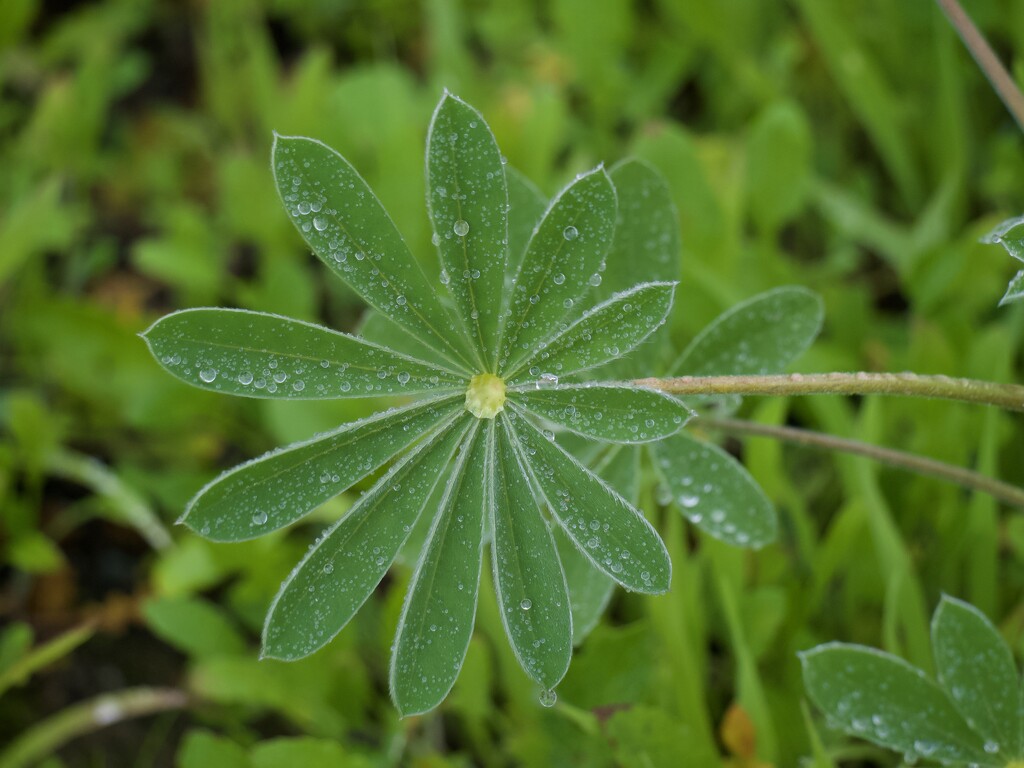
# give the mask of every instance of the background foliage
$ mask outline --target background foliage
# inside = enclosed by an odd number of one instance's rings
[[[142,684],[187,690],[187,709],[90,731],[47,765],[546,765],[715,765],[796,764],[893,765],[892,756],[841,736],[806,712],[797,652],[829,639],[873,645],[932,671],[928,618],[943,592],[968,600],[994,621],[1019,656],[1024,628],[1024,525],[988,498],[865,463],[756,439],[729,443],[780,510],[780,540],[754,555],[729,548],[689,528],[646,490],[642,504],[665,536],[676,567],[672,592],[657,599],[615,593],[609,610],[575,658],[554,710],[542,709],[502,638],[501,618],[485,596],[464,672],[441,711],[399,721],[386,697],[387,650],[410,569],[400,567],[331,647],[295,665],[256,660],[257,635],[268,601],[313,534],[351,504],[351,494],[334,500],[298,529],[238,545],[215,545],[170,526],[194,491],[219,471],[265,450],[375,411],[385,402],[253,402],[192,390],[162,373],[136,335],[167,310],[209,304],[271,311],[352,330],[363,308],[313,260],[279,207],[268,162],[272,132],[316,136],[345,154],[371,183],[418,256],[431,257],[421,154],[432,107],[446,86],[483,111],[508,159],[550,196],[577,172],[635,154],[669,180],[682,227],[681,283],[670,324],[678,350],[723,309],[778,284],[803,284],[825,296],[826,329],[798,370],[903,370],[1019,381],[1024,303],[995,308],[1016,268],[1003,249],[977,243],[999,221],[1024,210],[1022,138],[931,1],[731,0],[712,3],[613,0],[364,2],[101,0],[93,2],[6,0],[0,5],[0,506],[0,746],[40,720],[96,695]],[[1023,484],[1024,433],[1016,416],[949,403],[817,398],[794,401],[749,399],[742,414],[769,423],[793,423],[919,452]],[[967,9],[1023,79],[1024,6],[1011,0],[972,0]],[[46,657],[27,650],[56,638]]]

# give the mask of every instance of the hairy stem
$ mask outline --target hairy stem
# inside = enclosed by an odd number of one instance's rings
[[[753,375],[662,378],[649,378],[634,380],[633,385],[656,389],[676,395],[772,395],[776,396],[822,394],[851,395],[881,394],[945,399],[990,405],[1014,411],[1024,411],[1024,386],[950,377],[939,375],[932,376],[909,373],[858,373],[843,373],[771,375]]]
[[[937,0],[938,4],[959,34],[964,43],[1002,101],[1023,131],[1024,129],[1024,96],[1014,80],[995,54],[990,45],[974,24],[957,0]]]
[[[39,723],[23,733],[0,755],[0,768],[21,768],[34,764],[45,756],[50,755],[70,740],[125,720],[164,711],[184,708],[189,702],[188,694],[178,689],[141,687],[123,690],[103,695],[70,707]]]
[[[1024,508],[1024,490],[977,472],[911,453],[799,428],[767,425],[744,420],[719,417],[700,417],[695,423],[730,434],[763,436],[798,445],[817,447],[866,457],[887,465],[919,474],[935,477],[975,491],[985,493],[1004,503]]]

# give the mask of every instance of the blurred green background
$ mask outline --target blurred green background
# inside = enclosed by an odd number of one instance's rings
[[[399,567],[333,645],[301,663],[258,662],[258,631],[275,588],[320,528],[351,503],[343,496],[291,531],[240,545],[213,545],[170,525],[199,486],[237,461],[378,409],[380,402],[300,403],[235,400],[188,388],[162,372],[135,335],[160,315],[183,306],[224,305],[276,312],[352,330],[363,308],[308,252],[278,202],[268,164],[272,131],[316,137],[337,148],[368,178],[417,255],[433,259],[424,201],[423,148],[431,109],[446,86],[483,111],[510,162],[551,195],[578,171],[633,155],[647,159],[670,181],[682,228],[681,276],[671,333],[680,347],[718,313],[756,293],[785,283],[809,286],[826,298],[826,330],[799,370],[902,370],[1020,381],[1024,304],[995,309],[1015,268],[1002,249],[977,242],[1000,219],[1024,212],[1024,140],[931,0],[554,0],[550,2],[354,0],[1,0],[0,34],[0,690],[0,747],[77,702],[139,685],[186,690],[188,707],[88,731],[44,763],[56,766],[236,766],[775,765],[896,765],[895,758],[843,738],[806,710],[795,651],[832,638],[884,647],[928,668],[927,617],[942,591],[970,600],[997,622],[1019,652],[1024,638],[1024,524],[989,498],[859,461],[755,440],[730,443],[780,508],[782,538],[758,554],[733,551],[688,529],[649,492],[645,507],[667,539],[676,566],[673,591],[659,598],[616,595],[603,623],[577,653],[554,710],[542,709],[506,644],[487,589],[466,666],[446,705],[428,717],[398,721],[385,692],[388,649],[409,569]],[[1018,416],[946,403],[820,398],[797,401],[750,399],[742,414],[769,423],[792,423],[918,452],[1024,485],[1024,435]],[[965,7],[1024,82],[1024,4],[1011,0],[970,0]],[[30,648],[87,625],[33,677],[25,671]]]

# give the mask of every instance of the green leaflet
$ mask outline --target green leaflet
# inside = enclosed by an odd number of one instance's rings
[[[636,347],[665,322],[673,302],[675,283],[645,283],[619,294],[591,309],[561,333],[527,358],[519,368],[510,372],[507,379],[510,386],[534,380],[543,373],[561,377],[589,369],[615,359]]]
[[[534,232],[513,284],[498,364],[501,371],[513,371],[539,344],[559,331],[560,324],[590,287],[600,283],[600,268],[612,242],[616,210],[615,192],[607,172],[599,168],[578,178],[554,199]]]
[[[982,739],[970,727],[940,689],[919,670],[898,657],[861,646],[830,642],[801,654],[805,686],[813,702],[847,732],[905,754],[907,763],[922,758],[962,764],[975,763],[981,766],[1000,765],[1003,761],[985,752]]]
[[[677,399],[657,391],[624,385],[607,385],[586,383],[533,389],[521,389],[509,393],[509,399],[532,413],[583,435],[605,441],[624,443],[639,443],[659,440],[680,430],[692,413]]]
[[[292,523],[375,470],[443,420],[462,410],[462,401],[456,396],[418,402],[401,409],[382,412],[363,420],[346,424],[330,433],[270,453],[225,472],[206,486],[192,499],[180,521],[207,538],[218,541],[239,541],[257,537]]]
[[[323,535],[283,583],[268,612],[263,635],[263,656],[291,661],[309,655],[330,641],[347,623],[381,581],[410,532],[457,447],[471,426],[464,419],[447,426],[412,451],[398,463],[365,494],[350,511]]]
[[[319,141],[300,137],[275,136],[271,162],[279,195],[299,232],[321,260],[368,303],[442,353],[458,367],[471,371],[475,357],[471,354],[463,331],[445,309],[380,202],[352,166],[339,154]]]
[[[780,372],[809,347],[820,330],[823,317],[821,298],[809,290],[798,287],[782,287],[765,292],[737,305],[714,320],[694,339],[672,366],[669,375],[709,376],[714,375],[762,375]]]
[[[364,340],[392,349],[397,352],[445,368],[448,364],[442,355],[376,310],[368,309],[364,314],[357,335]]]
[[[999,754],[1003,759],[1021,757],[1022,745],[1020,741],[1020,700],[1017,669],[1010,649],[998,631],[976,607],[944,595],[932,620],[932,640],[939,682],[956,708],[984,739],[986,752]]]
[[[746,161],[747,195],[751,217],[761,231],[773,233],[799,212],[810,192],[812,172],[811,132],[806,115],[795,103],[777,102],[768,106],[754,123],[747,141]]]
[[[1006,292],[1000,301],[999,307],[1024,298],[1024,270],[1021,270],[1011,279]]]
[[[396,707],[403,716],[422,713],[434,708],[447,696],[462,666],[474,625],[482,559],[484,510],[492,501],[491,494],[494,454],[494,420],[478,420],[463,443],[405,600],[392,653],[390,672],[391,693]]]
[[[462,322],[475,348],[483,370],[494,371],[497,339],[508,251],[508,195],[503,165],[495,139],[484,119],[477,111],[458,98],[446,93],[436,108],[428,134],[426,167],[428,207],[443,268],[442,281],[446,283]]]
[[[519,463],[505,417],[498,422],[493,502],[490,507],[493,536],[492,551],[493,574],[500,612],[507,635],[518,660],[530,677],[549,690],[558,684],[568,669],[572,646],[572,623],[569,596],[552,535],[533,495],[526,469]]]
[[[572,612],[573,644],[578,647],[598,623],[613,593],[615,582],[594,566],[560,529],[555,540],[568,587]],[[615,446],[594,467],[594,471],[603,478],[631,504],[637,505],[640,481],[639,452],[633,449],[625,449]]]
[[[505,171],[509,202],[508,219],[508,231],[509,249],[506,276],[506,291],[511,289],[512,281],[518,272],[534,229],[543,216],[547,206],[547,201],[537,187],[524,175],[509,165],[505,165]]]
[[[758,548],[774,540],[777,533],[777,521],[774,507],[756,482],[738,461],[719,447],[696,439],[683,431],[650,447],[654,464],[671,493],[672,501],[690,521],[712,536],[735,546]]]
[[[464,379],[456,374],[349,335],[304,322],[264,313],[232,309],[189,309],[159,318],[143,335],[153,355],[168,372],[186,383],[205,389],[248,397],[294,399],[328,399],[396,394],[415,394],[464,386]]]
[[[565,532],[596,567],[630,590],[655,594],[668,590],[671,578],[671,563],[665,547],[657,533],[643,515],[591,471],[521,418],[509,419],[520,442],[534,480]]]

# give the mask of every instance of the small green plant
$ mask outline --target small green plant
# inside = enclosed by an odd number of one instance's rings
[[[972,605],[944,595],[932,618],[931,637],[938,682],[899,657],[862,646],[837,643],[828,643],[801,654],[806,687],[810,697],[836,727],[852,735],[903,753],[906,762],[912,764],[921,758],[951,765],[1021,767],[1024,763],[1024,714],[1020,706],[1024,690],[1009,647],[992,623]]]
[[[1001,244],[1011,256],[1020,261],[1024,262],[1024,217],[1017,217],[1005,221],[1000,224],[984,238],[983,242]],[[1024,298],[1024,268],[1011,279],[1005,294],[999,302],[1001,306]]]
[[[619,384],[569,383],[565,378],[616,359],[634,348],[666,320],[676,286],[670,282],[642,283],[580,313],[588,292],[600,283],[605,256],[613,243],[617,208],[615,186],[603,167],[579,176],[549,205],[518,262],[509,258],[509,197],[502,158],[485,120],[466,103],[446,93],[434,114],[427,147],[428,203],[442,266],[434,284],[425,276],[379,202],[354,169],[338,153],[312,139],[277,136],[272,164],[283,203],[314,252],[387,320],[413,339],[421,354],[412,356],[357,337],[274,315],[229,309],[192,309],[165,316],[143,334],[154,356],[172,374],[193,385],[234,395],[288,399],[424,395],[423,399],[264,456],[218,477],[193,499],[181,521],[212,541],[242,541],[284,527],[406,452],[314,546],[283,584],[265,620],[263,655],[294,660],[318,650],[341,630],[380,582],[425,510],[433,520],[403,608],[393,648],[390,681],[393,700],[403,715],[429,711],[447,696],[461,668],[474,624],[484,544],[490,541],[495,587],[509,641],[527,674],[543,687],[542,703],[554,703],[553,689],[568,669],[573,637],[569,593],[544,508],[548,510],[592,567],[629,590],[659,594],[670,587],[671,563],[662,541],[643,514],[555,442],[549,423],[598,440],[632,444],[656,440],[679,431],[691,413],[683,403],[658,391]]]

